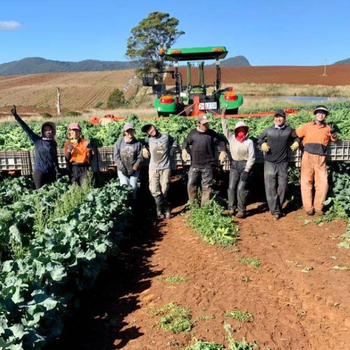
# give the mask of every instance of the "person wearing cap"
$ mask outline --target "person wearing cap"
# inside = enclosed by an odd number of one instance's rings
[[[323,211],[323,203],[326,198],[328,187],[328,175],[326,165],[327,146],[329,141],[336,142],[337,138],[335,126],[326,124],[325,120],[329,113],[328,109],[322,105],[318,105],[314,111],[314,120],[301,126],[296,131],[297,135],[301,138],[304,148],[301,165],[301,192],[303,205],[307,215],[311,216],[315,214],[322,215]],[[313,187],[315,187],[315,194],[313,199]]]
[[[164,217],[168,219],[171,215],[171,206],[168,198],[171,170],[171,160],[178,146],[177,140],[167,133],[160,133],[153,124],[147,124],[142,127],[142,132],[147,133],[147,137],[145,139],[145,146],[143,150],[143,154],[144,158],[150,158],[149,169],[149,186],[151,194],[155,200],[157,216],[160,219]]]
[[[81,137],[81,126],[77,123],[71,123],[69,126],[68,137],[69,139],[65,142],[64,147],[64,152],[67,163],[67,166],[71,183],[76,184],[81,186],[83,182],[87,180],[92,155],[92,151],[89,142]]]
[[[142,143],[135,138],[135,128],[133,123],[126,123],[123,128],[123,137],[116,142],[114,148],[114,159],[117,166],[118,177],[120,182],[120,185],[125,186],[131,186],[133,190],[133,200],[137,199],[136,198],[137,192],[137,183],[139,175],[139,168],[142,161]]]
[[[292,143],[290,147],[291,151],[296,151],[299,147],[300,140],[293,129],[286,124],[286,113],[282,110],[276,110],[274,117],[274,125],[265,129],[258,138],[257,142],[264,154],[264,179],[266,196],[269,209],[275,219],[277,220],[284,216],[282,209],[287,189],[288,181],[288,145]]]
[[[57,177],[57,173],[61,171],[58,164],[57,148],[57,144],[55,140],[56,128],[55,123],[49,122],[44,122],[41,127],[41,135],[35,134],[25,122],[21,118],[17,113],[16,106],[12,107],[11,112],[16,120],[34,144],[34,152],[35,156],[33,176],[36,189],[40,189],[43,185],[55,182]]]
[[[229,143],[231,156],[232,160],[230,166],[229,184],[228,193],[228,210],[231,215],[236,214],[237,218],[244,218],[246,215],[246,206],[248,195],[248,182],[250,173],[255,160],[255,154],[253,141],[248,138],[249,127],[242,121],[236,123],[233,133],[229,131],[227,119],[225,118],[225,109],[221,120],[223,132]],[[238,210],[237,215],[236,210]]]
[[[197,116],[197,128],[192,130],[182,144],[182,158],[185,163],[189,153],[191,157],[191,164],[188,175],[188,182],[187,186],[189,201],[193,202],[198,200],[197,188],[201,181],[202,192],[201,205],[202,207],[209,199],[210,201],[213,176],[213,167],[215,163],[215,147],[218,146],[220,152],[219,159],[221,163],[227,158],[227,154],[225,151],[225,142],[214,130],[210,129],[209,116],[210,115],[204,114]]]

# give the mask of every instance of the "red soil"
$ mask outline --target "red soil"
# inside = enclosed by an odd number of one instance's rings
[[[234,330],[233,337],[239,341],[244,337],[249,341],[255,339],[263,350],[266,346],[274,350],[309,350],[350,349],[350,311],[349,294],[350,288],[349,271],[331,269],[336,266],[349,266],[349,250],[337,247],[340,235],[345,232],[345,223],[338,221],[318,225],[306,221],[302,210],[292,212],[277,222],[272,220],[270,213],[259,213],[258,205],[250,206],[251,216],[239,222],[241,240],[236,247],[224,249],[204,243],[201,237],[187,226],[186,216],[178,215],[171,219],[154,225],[152,229],[143,232],[143,237],[137,246],[133,248],[127,257],[116,262],[100,280],[98,286],[82,305],[81,313],[68,328],[56,346],[61,349],[68,345],[73,348],[101,350],[106,349],[148,350],[181,349],[194,343],[194,338],[227,344],[223,327],[224,322],[231,324]],[[191,308],[195,325],[189,333],[173,334],[154,327],[159,318],[150,315],[151,308],[159,308],[172,301]],[[233,310],[239,310],[253,314],[254,320],[248,323],[242,323],[226,318],[225,313]],[[239,257],[255,257],[261,261],[261,266],[255,269],[237,262]],[[158,277],[185,276],[190,280],[179,284],[172,284],[156,277]],[[214,319],[199,319],[204,315],[212,315]]]

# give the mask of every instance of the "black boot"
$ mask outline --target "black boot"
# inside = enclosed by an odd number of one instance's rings
[[[158,204],[156,206],[157,219],[163,219],[164,217],[163,213],[162,212],[162,206]]]

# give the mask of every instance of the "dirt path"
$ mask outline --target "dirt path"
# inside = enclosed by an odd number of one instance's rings
[[[238,341],[244,337],[249,341],[255,339],[262,349],[287,350],[313,349],[317,350],[350,349],[350,288],[349,271],[331,269],[336,266],[349,267],[349,250],[337,248],[338,236],[345,232],[345,224],[340,221],[318,225],[306,222],[302,211],[294,211],[278,222],[273,221],[269,213],[258,214],[239,221],[241,240],[234,249],[222,249],[204,243],[198,234],[187,227],[186,216],[180,215],[154,226],[130,252],[125,261],[119,259],[114,265],[115,279],[110,270],[101,277],[98,287],[82,303],[83,308],[56,345],[58,349],[62,349],[69,344],[77,349],[124,349],[128,350],[181,349],[193,343],[194,338],[225,343],[224,322],[230,323],[235,331],[233,335]],[[170,302],[176,302],[191,309],[195,324],[191,332],[174,335],[153,327],[159,318],[150,316],[151,308],[159,308]],[[254,320],[248,323],[240,323],[225,317],[226,311],[239,310],[253,314]],[[253,257],[261,260],[261,266],[255,269],[237,262],[241,257]],[[180,276],[188,278],[187,282],[172,284],[158,277]],[[257,204],[250,208],[253,212]]]

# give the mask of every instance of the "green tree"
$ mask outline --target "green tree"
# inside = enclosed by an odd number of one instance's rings
[[[123,91],[122,91],[118,89],[114,89],[110,94],[107,101],[107,107],[110,108],[116,108],[120,107],[125,104],[126,101],[124,95]]]
[[[139,23],[139,25],[131,30],[132,36],[128,37],[126,56],[131,59],[135,59],[142,64],[142,67],[137,69],[138,77],[151,72],[159,72],[164,70],[164,62],[159,53],[159,48],[169,49],[184,32],[177,29],[179,22],[178,18],[170,17],[169,13],[157,12],[151,12],[148,16]]]

